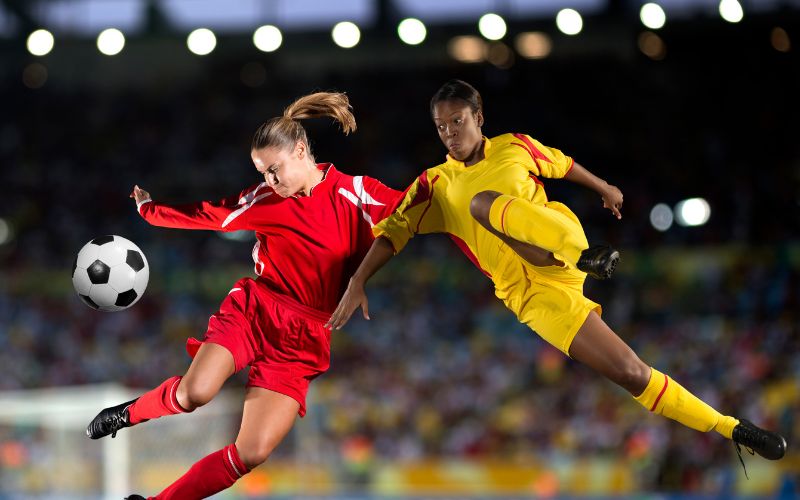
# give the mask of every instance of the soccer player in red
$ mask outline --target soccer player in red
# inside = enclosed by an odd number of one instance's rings
[[[368,304],[364,289],[366,281],[416,234],[447,233],[494,284],[496,296],[539,336],[572,358],[583,363],[630,392],[634,399],[648,410],[677,421],[686,426],[704,432],[713,430],[736,443],[737,452],[740,444],[769,459],[782,459],[787,448],[785,439],[750,422],[721,414],[675,381],[644,362],[600,317],[601,307],[582,294],[586,274],[605,279],[613,270],[618,254],[607,246],[589,246],[578,218],[563,204],[548,200],[539,177],[564,178],[595,190],[602,198],[604,206],[621,219],[622,191],[597,177],[557,149],[547,147],[525,134],[505,134],[489,139],[481,133],[484,119],[482,100],[477,90],[464,81],[452,80],[441,87],[431,100],[430,111],[440,137],[449,152],[445,162],[422,173],[407,191],[397,210],[372,229],[377,237],[363,263],[358,268],[328,325],[336,329],[344,325],[359,305],[367,316]]]
[[[193,359],[185,375],[168,378],[159,386],[132,401],[102,410],[89,425],[86,433],[93,439],[116,434],[120,429],[164,416],[190,412],[212,400],[227,378],[248,365],[250,369],[240,430],[235,442],[195,463],[184,475],[152,499],[202,499],[227,488],[253,468],[264,462],[293,426],[297,414],[304,416],[306,394],[310,382],[328,369],[330,358],[330,331],[323,326],[346,287],[348,279],[373,242],[371,227],[392,212],[402,194],[372,178],[342,174],[331,163],[316,163],[301,119],[327,116],[339,121],[346,135],[357,127],[346,96],[339,93],[317,93],[302,97],[286,108],[282,116],[269,120],[258,128],[252,141],[251,158],[263,181],[219,202],[203,202],[179,206],[154,201],[148,192],[135,185],[132,195],[141,216],[151,224],[164,227],[224,231],[255,230],[256,242],[253,251],[256,279],[244,278],[236,282],[221,304],[218,312],[211,316],[204,340],[189,339],[186,347]],[[138,494],[129,499],[143,499]]]

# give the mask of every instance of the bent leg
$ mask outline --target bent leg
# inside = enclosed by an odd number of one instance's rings
[[[677,421],[693,429],[705,432],[714,430],[731,440],[733,429],[738,423],[735,418],[723,415],[688,391],[672,379],[645,364],[627,344],[615,334],[595,312],[591,312],[577,333],[569,349],[570,356],[592,368],[630,392],[638,402],[651,411]]]
[[[234,372],[234,362],[232,354],[225,348],[217,344],[209,343],[204,343],[193,360],[187,372],[183,377],[177,376],[169,378],[156,388],[144,394],[129,407],[130,423],[134,424],[168,415],[190,412],[199,407],[208,403],[219,391],[223,384]]]
[[[552,252],[536,246],[532,244],[523,242],[512,238],[502,233],[493,227],[489,221],[490,210],[493,202],[501,193],[494,191],[483,191],[474,196],[470,205],[470,212],[473,218],[477,221],[487,230],[499,238],[521,257],[532,265],[543,267],[544,266],[559,266],[564,264],[554,257]]]
[[[206,342],[200,348],[177,389],[177,399],[180,404],[189,411],[193,410],[210,402],[219,391],[226,380],[235,373],[234,357],[228,349],[215,343]]]
[[[487,224],[498,232],[512,239],[562,256],[572,265],[576,265],[583,251],[590,247],[578,221],[573,220],[562,212],[514,196],[503,194],[495,196],[493,191],[478,193],[473,200],[481,208],[479,212],[483,218],[486,200],[491,199],[489,210],[485,216]]]

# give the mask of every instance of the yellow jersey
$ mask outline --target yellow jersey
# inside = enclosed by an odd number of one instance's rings
[[[397,254],[415,234],[447,233],[477,266],[491,278],[502,257],[498,252],[497,238],[477,222],[470,214],[470,202],[476,194],[483,191],[496,191],[541,204],[548,202],[540,177],[563,178],[573,166],[574,161],[559,150],[545,146],[528,135],[508,133],[489,139],[484,137],[484,159],[470,167],[448,155],[445,162],[422,173],[407,190],[398,208],[388,217],[373,227],[373,235],[389,238]]]

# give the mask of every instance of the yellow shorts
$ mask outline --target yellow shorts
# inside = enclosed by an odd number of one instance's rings
[[[577,332],[591,311],[602,313],[601,306],[585,297],[583,293],[583,285],[587,275],[572,265],[539,267],[530,264],[519,256],[498,238],[497,241],[499,257],[497,267],[492,270],[492,278],[495,284],[495,293],[523,324],[527,325],[549,343],[568,355],[571,344]],[[577,217],[563,204],[556,202],[548,202],[545,206],[559,212],[558,217],[568,219],[571,231],[579,231],[583,236],[583,230]]]

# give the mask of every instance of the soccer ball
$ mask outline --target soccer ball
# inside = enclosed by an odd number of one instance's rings
[[[93,239],[82,247],[78,254],[73,267],[72,281],[75,289],[82,301],[94,309],[107,312],[124,310],[137,302],[145,291],[149,278],[149,268],[147,260],[139,248],[128,239],[115,235],[107,235]]]

